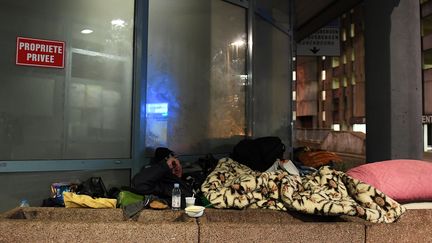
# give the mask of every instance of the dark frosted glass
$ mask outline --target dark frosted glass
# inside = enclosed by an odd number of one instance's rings
[[[2,0],[0,4],[0,45],[2,49],[0,60],[0,160],[65,159],[130,158],[131,125],[132,76],[134,0],[72,0],[58,1]],[[64,41],[66,45],[65,50],[65,67],[60,69],[15,65],[16,36],[32,38]],[[80,32],[85,29],[93,30],[89,35]]]
[[[151,0],[149,6],[148,74],[147,81],[147,118],[146,143],[149,148],[154,148],[158,146],[166,146],[180,154],[195,154],[223,152],[229,152],[234,144],[244,135],[245,125],[245,91],[246,33],[246,9],[218,0],[207,1],[195,0]]]
[[[279,136],[287,146],[291,145],[291,80],[290,37],[256,15],[256,37],[254,41],[254,100],[253,133],[255,137],[266,136]]]

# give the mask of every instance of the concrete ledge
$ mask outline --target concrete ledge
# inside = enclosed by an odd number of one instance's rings
[[[396,223],[390,224],[370,224],[366,225],[366,242],[428,242],[432,242],[432,210],[428,209],[417,209],[415,210],[408,210]]]
[[[39,221],[38,222],[33,221],[20,223],[12,222],[0,222],[0,242],[198,242],[198,231],[196,225],[190,226],[183,224],[174,224],[170,223],[156,224],[145,224],[134,222],[121,223],[119,222],[100,222],[96,223],[82,222],[83,223],[76,222],[66,223]]]
[[[423,242],[428,243],[432,242],[432,236],[431,229],[432,225],[429,221],[429,223],[409,223],[388,225],[373,225],[367,226],[366,231],[366,242],[374,243],[375,242],[417,242],[415,243]]]
[[[295,212],[284,212],[260,209],[236,210],[206,209],[204,216],[196,219],[189,217],[182,211],[161,210],[144,210],[138,215],[131,219],[125,219],[120,209],[77,209],[28,207],[30,208],[17,208],[0,215],[0,242],[150,242],[287,242],[425,242],[432,242],[432,235],[430,230],[432,226],[432,210],[408,210],[398,222],[390,224],[374,224],[356,217],[342,216],[331,217],[308,215]]]
[[[31,208],[17,208],[5,213],[0,219],[0,242],[198,242],[198,226],[195,219],[190,218],[180,211],[164,210],[166,211],[145,210],[137,217],[126,221],[122,213],[121,209],[77,209],[55,208]]]
[[[200,225],[200,242],[309,242],[365,242],[364,225],[353,223],[303,223],[281,224],[276,224],[269,222],[264,223],[209,223]]]
[[[223,210],[207,209],[205,217],[199,219],[200,229],[200,242],[304,242],[365,242],[365,226],[361,223],[363,220],[351,217],[329,217],[299,214],[294,212],[281,212],[270,210],[259,209],[239,210]]]

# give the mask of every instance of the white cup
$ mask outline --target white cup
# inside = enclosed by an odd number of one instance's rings
[[[193,206],[195,202],[195,198],[193,197],[185,197],[186,203],[186,207]]]

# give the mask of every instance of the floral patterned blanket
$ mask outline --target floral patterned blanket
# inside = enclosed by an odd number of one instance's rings
[[[327,166],[322,167],[315,173],[302,177],[289,174],[282,170],[271,172],[258,172],[229,158],[222,158],[214,170],[209,175],[201,186],[202,191],[207,199],[212,203],[215,208],[262,208],[280,210],[293,210],[309,214],[328,215],[348,215],[360,217],[372,222],[383,223],[390,223],[395,221],[406,211],[404,207],[372,186],[348,176],[343,172],[334,170]]]

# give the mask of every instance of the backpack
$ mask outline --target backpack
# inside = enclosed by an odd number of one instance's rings
[[[196,192],[200,191],[201,187],[202,184],[210,173],[214,170],[217,165],[218,161],[212,154],[207,154],[203,157],[201,157],[194,163],[198,164],[201,169],[201,170],[189,172],[184,172],[183,176],[186,180],[187,184]]]
[[[266,170],[278,159],[282,159],[285,151],[285,146],[279,137],[274,137],[270,136],[268,137],[262,137],[254,139],[244,139],[234,146],[233,151],[229,157],[234,160],[245,165],[254,170],[257,170],[262,172]]]
[[[77,194],[87,195],[93,197],[100,197],[105,198],[107,195],[107,191],[101,177],[91,177],[79,185],[77,190]]]

